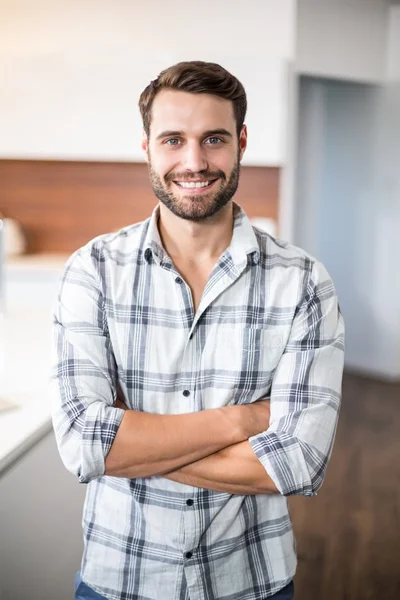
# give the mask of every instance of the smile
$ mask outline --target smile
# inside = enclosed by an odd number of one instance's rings
[[[191,182],[185,181],[174,181],[175,185],[176,185],[181,188],[185,189],[189,189],[198,192],[196,191],[201,190],[207,188],[208,188],[214,184],[217,180],[218,179],[214,179],[216,180]]]

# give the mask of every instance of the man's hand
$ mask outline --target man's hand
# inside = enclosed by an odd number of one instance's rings
[[[246,439],[268,429],[270,418],[270,399],[262,399],[255,402],[243,405],[235,405],[234,407],[240,409],[240,415],[241,423]]]
[[[116,408],[120,408],[124,410],[128,410],[128,408],[126,404],[124,402],[119,394],[118,394],[114,405]]]

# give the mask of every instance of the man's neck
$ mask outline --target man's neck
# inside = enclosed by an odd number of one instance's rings
[[[159,233],[165,250],[172,260],[186,264],[199,265],[217,260],[231,242],[233,229],[233,205],[232,200],[214,216],[202,222],[194,222],[183,219],[175,215],[161,203],[158,224]]]

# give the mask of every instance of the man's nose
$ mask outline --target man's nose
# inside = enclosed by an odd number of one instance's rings
[[[198,172],[208,169],[208,164],[205,149],[197,143],[193,143],[191,144],[187,144],[184,151],[183,162],[183,166],[184,168],[193,172]]]

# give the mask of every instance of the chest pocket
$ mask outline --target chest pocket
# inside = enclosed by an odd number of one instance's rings
[[[214,385],[222,390],[228,391],[234,404],[251,402],[260,398],[269,393],[273,375],[283,353],[286,341],[285,333],[275,328],[263,328],[219,325],[207,338],[203,351],[202,366],[205,372],[209,374],[209,379],[214,381]]]

